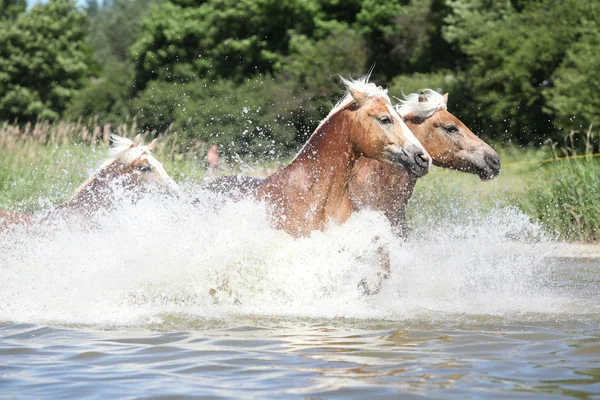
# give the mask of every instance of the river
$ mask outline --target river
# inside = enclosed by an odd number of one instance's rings
[[[374,212],[359,212],[347,223],[299,240],[267,227],[263,205],[250,202],[228,203],[200,191],[189,194],[201,200],[193,206],[172,199],[142,198],[135,206],[126,202],[81,226],[71,219],[39,224],[34,229],[14,228],[0,234],[0,394],[8,398],[152,398],[181,397],[258,398],[542,398],[599,397],[600,389],[600,260],[593,258],[560,258],[552,250],[559,246],[518,210],[508,207],[471,215],[461,223],[435,224],[413,230],[410,240],[396,240],[383,217]],[[357,288],[361,279],[370,274],[377,263],[377,243],[386,243],[391,253],[392,275],[378,295],[364,296]]]

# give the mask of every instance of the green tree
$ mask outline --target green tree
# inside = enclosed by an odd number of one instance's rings
[[[540,142],[555,132],[544,96],[555,70],[578,37],[576,28],[589,14],[595,3],[579,0],[537,0],[524,4],[520,2],[481,0],[456,0],[449,3],[453,11],[447,19],[448,25],[445,30],[445,38],[450,42],[457,45],[468,58],[463,71],[458,77],[463,94],[462,109],[470,126],[480,131],[485,130],[513,138],[522,143]]]
[[[291,92],[292,97],[287,97],[285,101],[286,107],[292,110],[289,117],[297,131],[296,142],[304,142],[322,118],[326,116],[332,105],[340,98],[340,76],[347,77],[358,77],[365,74],[368,54],[362,37],[344,23],[339,23],[335,27],[330,23],[331,33],[317,40],[309,38],[305,35],[292,33],[290,40],[290,53],[282,62],[278,68],[280,80],[287,82]]]
[[[0,21],[0,120],[9,120],[32,121],[39,117],[45,119],[57,119],[70,99],[83,84],[88,71],[89,51],[85,44],[85,27],[86,17],[77,7],[73,0],[50,0],[45,4],[36,4],[29,12],[19,14],[16,21]]]
[[[88,33],[88,41],[93,48],[96,59],[103,65],[121,62],[131,61],[129,49],[138,36],[141,22],[148,12],[150,6],[155,0],[122,0],[106,1],[99,9],[96,0],[89,0],[88,6],[86,10],[89,16]]]
[[[580,33],[578,38],[567,51],[566,55],[559,67],[552,76],[553,85],[544,92],[548,104],[549,112],[554,112],[556,116],[554,122],[562,131],[579,130],[586,130],[591,123],[596,127],[600,127],[600,55],[598,51],[600,47],[600,8],[598,8],[595,15],[593,14],[577,28]]]
[[[150,80],[185,81],[197,77],[242,79],[258,73],[272,72],[275,64],[287,53],[291,30],[310,34],[315,28],[315,17],[319,12],[318,0],[209,0],[198,5],[187,2],[164,2],[153,6],[149,16],[143,21],[140,35],[132,47],[132,53],[136,61],[136,79],[138,87],[142,90]]]
[[[15,20],[18,16],[26,10],[27,5],[26,0],[0,0],[0,20]]]

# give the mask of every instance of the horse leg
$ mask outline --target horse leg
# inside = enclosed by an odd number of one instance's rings
[[[391,269],[388,246],[380,243],[377,248],[378,258],[378,269],[376,273],[369,278],[363,278],[359,283],[359,288],[364,295],[372,296],[379,293],[383,284],[384,279],[388,279],[391,273]],[[375,236],[374,242],[379,242],[380,238]]]

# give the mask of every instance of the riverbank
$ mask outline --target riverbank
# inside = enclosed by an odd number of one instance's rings
[[[502,162],[502,173],[492,181],[481,182],[477,176],[433,167],[428,175],[418,181],[407,212],[409,225],[413,230],[423,225],[458,222],[504,207],[515,207],[525,213],[551,237],[562,241],[586,243],[600,241],[600,160],[590,153],[594,136],[590,133],[587,153],[578,154],[574,148],[562,149],[564,155],[580,157],[575,159],[561,157],[549,147],[527,148],[494,146],[500,155]],[[0,126],[0,209],[28,212],[34,212],[53,204],[58,204],[70,197],[75,188],[91,174],[107,155],[109,127],[88,128],[81,125],[61,124],[39,124],[25,129],[6,124]],[[160,137],[154,153],[174,180],[180,183],[200,184],[211,178],[207,173],[206,154],[210,144],[199,142],[180,143],[176,135]],[[292,155],[286,154],[259,160],[246,160],[222,154],[218,175],[241,174],[256,176],[268,175],[287,163]],[[135,125],[123,125],[113,130],[118,134],[131,137],[138,131]]]

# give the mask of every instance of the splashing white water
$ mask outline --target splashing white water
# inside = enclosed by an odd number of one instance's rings
[[[402,319],[463,314],[483,314],[502,315],[517,312],[551,313],[561,311],[561,300],[552,289],[553,276],[547,258],[535,247],[515,247],[515,240],[544,241],[542,233],[525,215],[513,208],[498,209],[487,215],[473,218],[463,224],[420,229],[408,242],[395,239],[385,218],[373,211],[357,213],[345,225],[332,227],[326,232],[316,232],[309,238],[296,239],[268,227],[263,204],[248,201],[233,203],[194,187],[187,187],[188,199],[175,199],[149,194],[135,204],[123,200],[113,211],[99,214],[83,228],[78,221],[64,220],[38,224],[33,228],[16,227],[0,234],[0,321],[133,326],[158,322],[167,313],[187,313],[201,317],[218,318],[229,315],[260,315]],[[377,268],[377,243],[372,239],[377,236],[389,247],[393,273],[378,296],[364,297],[358,289],[358,283]],[[190,198],[198,200],[193,206]]]

